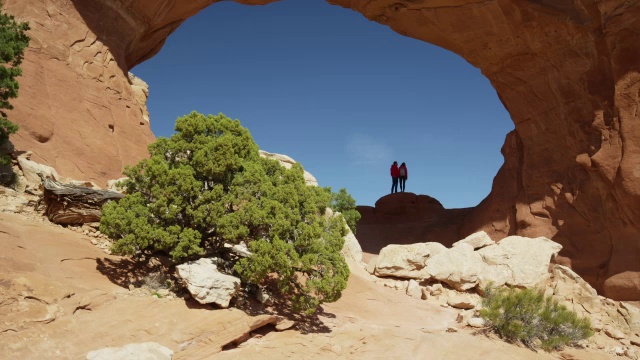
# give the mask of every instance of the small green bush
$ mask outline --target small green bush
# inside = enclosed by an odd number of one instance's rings
[[[287,170],[276,160],[260,157],[258,147],[248,130],[222,114],[205,116],[195,112],[176,120],[175,133],[171,138],[160,138],[149,146],[151,157],[125,170],[127,195],[119,201],[106,204],[103,208],[100,231],[115,240],[112,251],[121,255],[142,256],[160,252],[169,254],[177,263],[212,255],[232,263],[231,268],[247,283],[262,285],[275,283],[279,291],[290,299],[294,310],[312,313],[321,303],[337,301],[346,285],[350,270],[340,252],[347,232],[343,215],[326,219],[324,215],[332,197],[330,189],[305,185],[303,166],[297,164]],[[253,255],[242,260],[231,256],[225,244],[237,244],[245,242]]]
[[[354,234],[356,234],[356,226],[362,215],[355,209],[356,205],[355,200],[347,191],[344,187],[336,193],[332,193],[332,197],[330,207],[332,210],[340,212],[343,216],[349,227]]]
[[[13,106],[9,103],[9,99],[18,97],[19,84],[15,78],[22,75],[22,71],[20,67],[23,57],[25,48],[27,47],[30,39],[26,34],[29,29],[28,23],[15,21],[14,16],[0,12],[0,148],[8,141],[10,135],[17,132],[18,126],[7,119],[4,109],[12,110]],[[6,165],[10,163],[10,158],[7,154],[0,153],[0,165]],[[2,8],[2,3],[0,0],[0,8]]]
[[[551,297],[545,297],[542,291],[534,289],[526,289],[522,290],[507,288],[499,289],[486,289],[486,295],[483,301],[483,309],[479,311],[481,316],[492,329],[502,338],[511,342],[519,342],[532,349],[541,348],[547,351],[560,349],[566,345],[573,345],[580,340],[585,339],[593,335],[589,318],[580,317],[574,312],[568,309]]]

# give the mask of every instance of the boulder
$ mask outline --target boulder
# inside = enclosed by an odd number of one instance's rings
[[[298,324],[295,320],[291,320],[284,318],[279,318],[277,323],[275,327],[276,331],[284,331],[289,329]]]
[[[423,218],[429,218],[444,211],[443,205],[436,199],[426,195],[419,195],[409,192],[403,192],[386,195],[377,200],[375,204],[375,214],[378,216],[385,216],[394,218],[397,222],[398,218],[410,219],[416,216]]]
[[[420,299],[422,296],[422,292],[421,288],[416,280],[411,279],[408,283],[406,290],[406,294],[412,297]]]
[[[494,245],[496,243],[483,231],[478,232],[468,236],[464,239],[457,242],[452,245],[452,247],[458,246],[460,244],[465,243],[471,245],[475,251],[476,250],[490,245]]]
[[[470,294],[466,294],[462,293],[463,294],[457,294],[450,296],[447,300],[447,304],[452,307],[460,309],[474,309],[478,304],[478,299]]]
[[[343,247],[341,251],[342,255],[347,259],[351,259],[362,265],[362,261],[363,257],[362,250],[360,244],[352,231],[347,224],[348,233],[344,237],[344,243]],[[339,212],[334,212],[331,208],[327,207],[324,214],[325,218],[331,218],[341,213]]]
[[[562,249],[561,245],[542,237],[532,239],[518,236],[508,237],[497,243],[493,242],[484,232],[479,232],[455,243],[449,250],[439,243],[420,243],[408,245],[388,245],[381,250],[376,262],[374,274],[378,276],[389,276],[413,279],[431,279],[446,283],[456,290],[463,291],[479,286],[481,289],[490,284],[497,286],[505,285],[530,288],[536,286],[549,278],[550,261]],[[558,277],[568,281],[556,283],[558,296],[579,291],[584,299],[583,303],[588,307],[590,303],[597,302],[597,295],[594,289],[567,267],[557,267]]]
[[[442,284],[437,283],[430,286],[427,286],[426,288],[431,296],[438,296],[442,294],[444,290]]]
[[[388,245],[381,250],[376,262],[375,275],[380,276],[389,276],[414,279],[424,279],[429,277],[429,272],[427,272],[425,267],[428,259],[447,250],[444,246],[438,243],[418,243],[409,245]]]
[[[458,314],[456,318],[456,322],[466,324],[470,318],[471,319],[475,314],[475,310],[471,309],[467,309],[469,310],[461,310]]]
[[[429,259],[426,268],[426,273],[428,276],[448,284],[457,290],[462,291],[470,289],[477,285],[480,277],[486,267],[482,260],[482,257],[475,251],[471,245],[464,243],[455,247],[441,251]]]
[[[430,296],[429,291],[426,287],[422,287],[421,290],[421,299],[423,300],[427,300]]]
[[[603,290],[604,296],[618,300],[631,301],[640,301],[640,272],[636,271],[625,271],[612,276],[608,278],[604,281]]]
[[[477,328],[481,328],[485,326],[485,322],[484,319],[475,317],[473,318],[468,319],[467,324],[472,327]]]
[[[529,288],[536,286],[549,278],[550,261],[562,249],[561,245],[542,237],[532,239],[518,236],[508,237],[497,243],[489,239],[485,232],[480,232],[457,242],[450,250],[438,243],[420,243],[408,245],[388,245],[381,250],[376,262],[374,274],[378,276],[389,276],[413,279],[431,279],[446,283],[456,290],[463,291],[474,288],[478,285],[481,289],[490,284],[497,286],[505,285]],[[579,292],[584,299],[583,303],[588,307],[590,302],[597,302],[597,295],[594,289],[567,267],[557,267],[558,278],[567,280],[563,282],[558,282],[556,292],[558,296]]]
[[[238,244],[234,244],[224,243],[224,247],[234,254],[239,257],[248,257],[252,256],[252,254],[248,249],[245,243],[243,242],[242,242]]]
[[[485,247],[477,251],[483,262],[495,269],[488,271],[486,275],[482,275],[482,283],[492,282],[497,286],[505,284],[512,286],[531,288],[548,278],[550,260],[562,249],[561,245],[543,237],[529,238],[518,236],[510,236],[501,240],[495,245]]]
[[[273,304],[273,300],[269,293],[265,288],[259,287],[256,292],[255,296],[257,301],[264,305],[269,306]]]
[[[171,360],[173,356],[173,351],[166,347],[154,342],[148,342],[144,343],[136,343],[130,344],[117,348],[105,348],[87,353],[86,358],[88,360],[159,360]]]
[[[239,289],[241,282],[239,278],[229,275],[221,273],[217,270],[216,258],[201,258],[201,259],[176,266],[176,271],[178,276],[183,282],[191,294],[199,303],[204,304],[213,303],[223,308],[227,308],[231,299]]]
[[[347,225],[348,231],[344,238],[344,244],[341,252],[345,258],[354,260],[358,263],[362,262],[363,255],[361,246],[356,237]]]

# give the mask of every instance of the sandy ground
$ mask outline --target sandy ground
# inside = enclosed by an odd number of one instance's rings
[[[87,352],[109,346],[122,346],[129,343],[155,341],[173,350],[175,359],[279,359],[288,358],[311,359],[529,359],[607,359],[611,357],[595,350],[570,350],[560,354],[538,353],[480,335],[473,335],[471,329],[460,328],[455,321],[457,311],[407,296],[401,292],[373,283],[369,275],[359,265],[351,264],[352,272],[347,288],[338,302],[325,305],[314,323],[302,325],[282,332],[273,331],[273,325],[261,326],[274,321],[273,315],[251,315],[236,309],[215,309],[178,298],[158,298],[127,289],[125,284],[132,271],[126,260],[106,254],[90,243],[87,236],[44,222],[35,222],[21,215],[0,212],[0,359],[84,359]],[[447,332],[450,327],[457,328],[457,332]],[[228,343],[240,343],[235,348]]]

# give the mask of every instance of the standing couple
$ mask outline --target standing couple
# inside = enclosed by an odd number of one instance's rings
[[[397,161],[394,161],[392,165],[390,170],[392,179],[392,184],[391,193],[398,193],[398,180],[400,180],[400,188],[401,192],[405,192],[405,183],[408,177],[408,171],[406,166],[404,162],[398,167]]]

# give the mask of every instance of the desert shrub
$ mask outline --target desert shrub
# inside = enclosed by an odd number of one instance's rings
[[[232,269],[246,282],[254,284],[276,283],[278,291],[290,297],[294,309],[311,313],[320,303],[336,301],[346,286],[349,270],[340,252],[343,246],[346,229],[343,216],[324,218],[324,213],[331,200],[331,190],[305,185],[303,166],[296,164],[289,170],[281,166],[278,161],[260,157],[258,147],[247,129],[237,120],[232,120],[223,115],[204,115],[194,112],[176,120],[175,133],[171,138],[160,138],[149,147],[151,157],[125,169],[127,197],[104,206],[100,230],[115,240],[112,251],[117,254],[138,256],[161,252],[169,254],[177,263],[205,256],[217,256],[233,263]],[[245,242],[253,255],[242,259],[233,258],[225,244],[237,244]]]
[[[30,38],[25,34],[29,28],[28,23],[15,21],[15,17],[0,11],[0,149],[8,140],[10,135],[18,131],[18,126],[7,119],[4,109],[13,109],[13,106],[9,103],[9,99],[18,97],[19,84],[15,78],[23,74],[20,65],[23,58],[24,50],[28,45]],[[5,153],[0,153],[0,165],[5,165],[10,163],[10,159]],[[0,0],[0,9],[3,3]]]
[[[356,226],[362,215],[355,209],[356,205],[355,201],[345,188],[341,188],[338,193],[332,193],[332,197],[330,205],[330,209],[340,212],[343,216],[347,224],[354,234],[356,234]]]
[[[522,290],[509,288],[501,288],[499,289],[487,289],[483,302],[483,309],[479,311],[481,316],[492,329],[502,338],[511,342],[519,342],[532,349],[541,348],[548,351],[559,349],[566,345],[572,345],[580,340],[585,339],[593,335],[590,322],[588,318],[578,316],[575,312],[570,310],[551,297],[545,297],[542,291],[534,289],[526,289]]]

